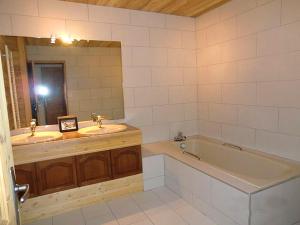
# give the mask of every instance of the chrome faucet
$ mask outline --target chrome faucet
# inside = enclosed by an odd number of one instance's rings
[[[103,116],[99,115],[95,114],[97,113],[92,113],[91,116],[93,122],[96,122],[99,128],[102,128],[102,120],[105,118]]]
[[[185,141],[187,137],[183,135],[183,133],[182,132],[178,132],[177,136],[174,137],[174,141],[178,142],[183,141]]]
[[[36,119],[32,119],[30,123],[31,136],[34,136],[35,135],[36,127]]]

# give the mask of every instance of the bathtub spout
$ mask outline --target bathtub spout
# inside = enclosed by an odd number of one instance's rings
[[[243,150],[241,147],[230,143],[224,143],[221,145],[226,146],[237,149],[241,151]]]

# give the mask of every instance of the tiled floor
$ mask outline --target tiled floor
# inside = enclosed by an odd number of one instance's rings
[[[94,205],[50,218],[46,219],[30,224],[31,225],[216,225],[208,218],[195,209],[176,194],[165,187],[154,189],[154,190],[123,197],[104,203]]]

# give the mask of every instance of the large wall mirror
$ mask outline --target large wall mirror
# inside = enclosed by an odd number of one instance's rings
[[[9,117],[10,128],[15,129],[28,126],[31,119],[36,118],[38,125],[46,125],[57,124],[57,116],[76,115],[80,121],[90,120],[91,113],[96,113],[101,115],[105,118],[114,120],[124,118],[124,105],[122,85],[121,42],[108,41],[66,40],[46,38],[18,37],[10,36],[0,36],[0,47],[3,67],[7,105]]]

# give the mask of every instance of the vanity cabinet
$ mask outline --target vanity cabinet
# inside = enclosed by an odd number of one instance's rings
[[[29,163],[31,164],[27,164],[19,165],[15,166],[16,179],[16,183],[21,184],[29,184],[30,188],[29,191],[29,197],[33,197],[38,196],[38,189],[36,177],[36,165],[33,163]]]
[[[86,154],[69,157],[54,159],[15,166],[17,183],[22,184],[30,184],[30,197],[49,194],[77,187],[89,185],[106,181],[138,174],[143,172],[142,171],[141,145],[136,146],[126,147]]]
[[[76,157],[77,176],[78,178],[78,185],[81,186],[92,184],[109,180],[113,179],[112,178],[111,164],[110,151],[102,151],[104,152],[100,152],[83,155],[80,155]]]
[[[133,175],[137,174],[142,173],[142,168],[141,151],[141,147],[140,145],[138,146],[134,146],[117,149],[111,151],[112,165],[112,169],[113,177],[114,179]]]
[[[36,164],[37,168],[37,172],[38,186],[39,194],[42,195],[56,192],[61,191],[68,189],[77,187],[77,181],[75,161],[75,157],[68,157],[66,158],[61,158],[52,160],[37,162]]]

